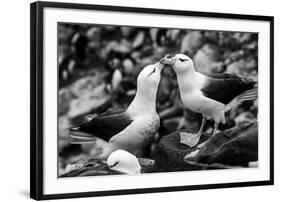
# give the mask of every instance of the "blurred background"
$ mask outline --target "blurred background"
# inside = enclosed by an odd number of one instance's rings
[[[58,96],[59,140],[58,144],[59,154],[59,170],[63,170],[67,164],[75,163],[82,159],[90,157],[91,145],[72,145],[68,143],[67,128],[83,121],[85,115],[91,113],[100,113],[110,110],[117,110],[126,108],[133,98],[136,92],[136,78],[144,66],[158,61],[167,54],[182,53],[192,57],[197,71],[208,74],[215,73],[229,73],[252,78],[258,82],[258,34],[254,33],[225,32],[221,31],[188,30],[116,26],[101,26],[85,24],[73,24],[59,23],[58,28],[58,67],[59,83]],[[157,97],[157,111],[161,120],[161,125],[159,130],[158,139],[178,129],[186,128],[192,130],[197,130],[201,123],[201,115],[182,108],[175,74],[172,69],[167,67],[163,71]],[[230,128],[242,122],[256,120],[258,111],[258,100],[253,101],[246,101],[226,114],[226,124],[220,125],[219,130]],[[213,122],[208,122],[205,131],[212,133]],[[148,151],[146,158],[151,158]]]

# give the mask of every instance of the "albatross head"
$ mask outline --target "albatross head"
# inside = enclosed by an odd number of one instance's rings
[[[137,80],[137,94],[138,94],[142,97],[153,101],[155,102],[157,92],[158,88],[161,78],[161,71],[164,67],[165,65],[159,62],[157,62],[157,63],[149,65],[148,65],[142,69],[142,70],[139,74]]]
[[[157,63],[149,65],[148,65],[142,69],[143,70],[139,73],[137,81],[138,83],[138,88],[139,86],[139,85],[144,84],[147,86],[154,86],[158,87],[159,81],[160,83],[161,75],[161,71],[165,65],[159,62],[157,62]]]
[[[137,80],[137,91],[134,99],[129,106],[127,110],[129,113],[137,115],[147,113],[155,113],[156,109],[156,97],[158,89],[159,84],[161,79],[161,70],[163,69],[165,65],[159,62],[157,62],[157,63],[149,65],[148,65],[142,69],[142,70],[139,74]]]
[[[176,72],[177,73],[187,72],[190,71],[194,71],[194,66],[193,62],[191,58],[183,54],[177,54],[173,57],[169,55],[165,56],[166,57],[162,59],[161,63],[163,64],[172,66]]]
[[[117,171],[121,173],[130,174],[140,174],[141,172],[141,167],[136,157],[130,153],[124,150],[116,150],[108,157],[107,162],[108,167],[112,170]]]

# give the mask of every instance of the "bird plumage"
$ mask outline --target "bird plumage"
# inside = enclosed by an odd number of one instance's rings
[[[133,119],[134,118],[130,116],[130,114],[125,111],[121,112],[115,112],[111,111],[95,117],[90,120],[90,121],[74,127],[70,129],[70,132],[73,132],[78,131],[90,134],[100,138],[106,141],[109,141],[111,137],[125,129],[128,125],[132,123]]]
[[[108,167],[112,170],[122,173],[127,174],[140,174],[141,172],[141,167],[138,160],[135,156],[128,152],[124,150],[117,150],[113,152],[112,153],[109,157],[108,156],[107,163]]]
[[[164,66],[160,63],[146,66],[140,73],[137,80],[137,92],[135,97],[126,110],[122,112],[110,112],[103,114],[94,116],[89,118],[88,121],[77,126],[72,127],[69,131],[70,142],[75,144],[92,143],[94,148],[93,156],[100,159],[105,159],[114,151],[118,149],[124,149],[134,154],[138,153],[140,149],[148,145],[153,139],[155,134],[159,128],[160,122],[156,109],[156,95],[161,76],[161,71]]]
[[[214,119],[215,122],[213,134],[215,134],[218,127],[219,123],[225,123],[225,111],[229,110],[236,104],[246,100],[252,100],[256,98],[258,93],[256,82],[248,78],[241,78],[237,76],[229,74],[218,74],[208,75],[195,71],[193,61],[187,56],[182,54],[178,54],[173,57],[165,57],[163,64],[172,65],[176,73],[181,97],[184,105],[191,110],[198,113],[201,113],[203,117],[202,124],[199,131],[196,135],[188,136],[190,135],[181,136],[181,142],[187,142],[188,145],[192,147],[198,143],[204,127],[206,119]]]
[[[226,74],[215,74],[211,75],[206,75],[207,79],[206,78],[206,83],[203,88],[200,89],[206,97],[210,98],[219,102],[226,104],[230,103],[235,97],[246,91],[251,89],[255,87],[256,82],[251,79],[247,78],[241,78],[234,75]]]
[[[189,57],[182,54],[178,54],[175,57],[166,59],[164,63],[169,64],[173,66],[176,73],[182,100],[186,107],[196,112],[208,115],[211,115],[212,107],[216,111],[223,110],[223,107],[227,105],[237,97],[240,96],[241,100],[246,98],[251,99],[256,97],[257,93],[256,82],[249,78],[242,78],[235,75],[223,73],[221,74],[214,74],[208,75],[195,71],[194,66],[192,61]],[[243,94],[246,95],[242,98],[243,93],[247,92],[247,91],[251,90],[251,97],[250,94]],[[255,89],[254,91],[251,89]]]

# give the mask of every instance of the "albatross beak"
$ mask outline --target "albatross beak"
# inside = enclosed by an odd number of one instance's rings
[[[161,62],[159,63],[166,65],[173,66],[175,63],[175,57],[173,57],[169,54],[167,55],[159,61]]]
[[[162,61],[158,62],[155,64],[155,66],[156,68],[161,71],[165,66],[166,65],[160,62]],[[162,60],[162,59],[161,58],[161,60]]]

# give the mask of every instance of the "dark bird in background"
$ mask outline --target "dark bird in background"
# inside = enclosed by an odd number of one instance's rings
[[[161,76],[161,71],[164,65],[159,62],[155,64],[146,66],[138,75],[137,84],[137,91],[135,97],[127,109],[123,112],[109,112],[99,115],[94,115],[90,117],[88,121],[77,126],[72,127],[69,131],[70,142],[74,144],[83,144],[88,143],[93,144],[93,150],[92,157],[99,159],[107,159],[112,152],[119,149],[125,150],[135,155],[138,155],[139,151],[150,144],[153,140],[155,135],[158,130],[160,122],[156,109],[156,96]]]
[[[60,63],[59,64],[59,79],[61,82],[67,80],[71,77],[75,67],[76,67],[77,64],[75,60],[72,56],[72,55],[69,54],[68,56],[64,57]]]
[[[199,141],[205,124],[207,119],[212,119],[215,121],[213,133],[214,135],[216,133],[219,123],[225,123],[225,112],[229,110],[234,106],[244,101],[257,98],[258,92],[257,83],[251,79],[247,78],[243,78],[229,74],[220,74],[206,75],[196,71],[195,70],[193,62],[188,56],[182,54],[178,54],[173,57],[167,55],[162,63],[172,66],[176,73],[182,101],[185,107],[197,113],[201,113],[203,117],[201,126],[197,134],[193,134],[182,132],[180,132],[181,138],[181,142],[191,147],[193,147],[197,145]]]
[[[158,29],[154,28],[156,29],[150,29],[150,36],[155,47],[156,46],[164,46],[169,45],[167,44],[171,43],[171,39],[172,41],[170,34],[171,36],[171,34],[168,29]]]
[[[86,35],[80,31],[78,31],[71,37],[70,42],[70,51],[68,54],[63,57],[61,61],[59,61],[59,77],[60,81],[65,81],[70,79],[73,74],[74,70],[83,67],[83,63],[86,59],[87,49],[88,45],[88,41],[89,41]]]
[[[125,82],[122,78],[131,72],[132,72],[136,64],[136,60],[129,54],[131,53],[125,53],[114,50],[110,50],[109,54],[107,56],[105,66],[107,70],[108,74],[105,78],[105,81],[107,85],[107,90],[110,92],[116,89],[122,81],[122,87],[126,89],[123,89],[126,91],[136,87],[137,86],[132,86],[132,82]]]
[[[124,63],[130,63],[130,67],[133,68],[136,64],[136,60],[129,54],[131,53],[124,53],[113,50],[112,51],[111,49],[106,58],[106,62],[105,66],[107,70],[112,71],[116,70],[114,69],[120,69],[122,72],[126,72],[126,64]]]
[[[82,62],[86,59],[86,55],[88,43],[88,39],[86,35],[85,34],[81,32],[78,32],[74,34],[71,40],[71,49],[74,57],[77,61]]]

